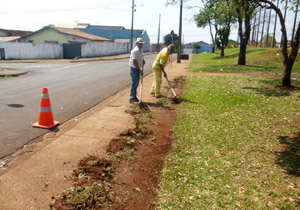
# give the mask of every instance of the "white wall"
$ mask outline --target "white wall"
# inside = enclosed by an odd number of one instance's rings
[[[188,49],[184,48],[183,51],[183,53],[192,53],[193,51],[193,49]]]
[[[63,49],[62,45],[58,44],[45,43],[43,44],[21,43],[4,42],[0,42],[0,48],[4,48],[5,54],[5,59],[52,59],[63,58]]]
[[[4,48],[5,54],[5,59],[14,59],[18,60],[19,59],[63,59],[63,49],[62,44],[48,43],[39,44],[25,43],[0,42],[0,48]],[[88,42],[90,43],[82,44],[81,50],[82,54],[81,57],[93,57],[111,55],[121,54],[130,52],[129,45],[131,45],[127,43],[109,42]]]
[[[90,43],[82,44],[82,50],[81,48],[82,56],[83,57],[92,57],[103,56],[121,54],[130,52],[129,51],[129,47],[127,43],[111,42],[88,42]]]

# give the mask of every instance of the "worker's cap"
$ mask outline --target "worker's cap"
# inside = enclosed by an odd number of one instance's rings
[[[144,44],[145,43],[142,38],[137,38],[136,43],[137,44]]]

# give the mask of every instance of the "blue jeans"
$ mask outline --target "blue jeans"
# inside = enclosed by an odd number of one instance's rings
[[[136,98],[138,84],[139,84],[140,75],[139,71],[136,68],[130,67],[131,84],[131,86],[130,96],[129,100],[137,99],[137,96]]]

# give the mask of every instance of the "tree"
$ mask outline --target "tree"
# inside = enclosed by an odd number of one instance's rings
[[[246,53],[247,45],[249,41],[250,37],[251,25],[251,16],[252,16],[257,5],[254,3],[247,0],[236,0],[234,1],[235,5],[238,19],[238,32],[240,39],[240,49],[238,61],[238,65],[246,65]],[[243,24],[245,27],[244,31],[243,29]]]
[[[212,53],[216,53],[215,52],[216,43],[217,33],[213,34],[212,27],[214,24],[214,13],[213,15],[214,10],[208,5],[207,4],[205,8],[200,10],[198,14],[194,16],[194,21],[195,21],[197,26],[200,27],[205,28],[208,24],[210,31],[211,39],[213,44]],[[204,2],[206,1],[202,0],[203,4],[206,3]]]
[[[236,22],[236,14],[233,6],[233,2],[229,0],[207,0],[205,1],[203,0],[204,5],[204,9],[200,10],[198,15],[195,16],[194,19],[198,27],[207,27],[205,26],[209,25],[212,32],[211,27],[213,26],[216,33],[216,35],[214,38],[211,31],[211,35],[212,37],[213,43],[219,44],[217,42],[218,39],[220,44],[221,52],[221,56],[224,56],[224,50],[227,46],[230,33],[231,26]]]
[[[194,47],[196,49],[196,53],[198,53],[198,50],[202,49],[201,48],[200,44],[196,43],[193,45],[193,49]]]
[[[171,34],[168,34],[163,37],[164,43],[164,44],[168,46],[168,45],[173,44],[176,42],[177,43],[178,43],[178,39],[179,39],[178,35],[173,32],[173,30],[169,33]]]
[[[283,65],[283,71],[282,82],[282,86],[287,87],[292,87],[291,82],[291,74],[293,66],[293,65],[298,54],[300,37],[300,24],[298,24],[295,35],[294,34],[293,41],[291,44],[292,49],[291,50],[289,54],[287,46],[288,40],[287,33],[284,18],[280,8],[274,4],[272,0],[251,0],[251,1],[264,8],[271,9],[273,9],[277,14],[279,18],[281,26],[282,36],[282,43]],[[295,8],[295,6],[300,0],[292,0],[291,4],[292,4],[293,8]]]

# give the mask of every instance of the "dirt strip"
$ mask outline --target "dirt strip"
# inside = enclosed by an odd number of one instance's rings
[[[129,98],[129,88],[126,88],[97,106],[85,113],[73,119],[44,136],[42,140],[36,141],[26,147],[22,150],[11,156],[6,166],[0,169],[0,209],[11,210],[19,210],[34,208],[48,208],[54,197],[67,191],[72,185],[73,181],[72,177],[74,169],[76,169],[80,160],[90,156],[95,156],[103,158],[108,157],[106,150],[111,140],[119,137],[119,134],[125,130],[134,128],[134,120],[132,116],[124,111],[129,110],[128,96]],[[143,100],[149,104],[152,115],[159,123],[158,128],[152,127],[151,129],[156,130],[155,141],[140,142],[136,148],[136,154],[141,156],[135,156],[128,162],[120,163],[119,169],[116,169],[115,186],[123,186],[122,183],[128,183],[128,192],[133,192],[133,195],[141,195],[140,190],[150,188],[154,190],[160,180],[156,177],[152,178],[147,175],[144,175],[147,179],[137,182],[137,177],[143,176],[144,172],[150,170],[153,175],[159,172],[163,166],[164,158],[170,149],[171,135],[170,129],[172,128],[175,119],[176,113],[175,109],[171,107],[167,109],[160,105],[161,99],[154,98],[149,94],[152,83],[152,74],[144,78],[144,85]],[[171,80],[178,76],[185,76],[189,65],[189,61],[182,60],[180,64],[173,62],[172,67],[170,64],[166,69]],[[137,206],[145,207],[146,203],[151,204],[155,194],[151,194],[147,197],[147,191],[143,192],[145,200],[130,200],[134,198],[128,198],[127,202],[124,201],[124,194],[120,193],[121,208],[125,209],[133,203]],[[111,203],[107,203],[107,207],[120,204],[116,200],[115,204]],[[153,165],[156,166],[151,170],[148,165]],[[167,86],[166,81],[163,79],[163,86]],[[147,162],[152,158],[154,162]],[[136,162],[138,165],[131,165]],[[163,133],[160,129],[160,128],[164,129]]]

